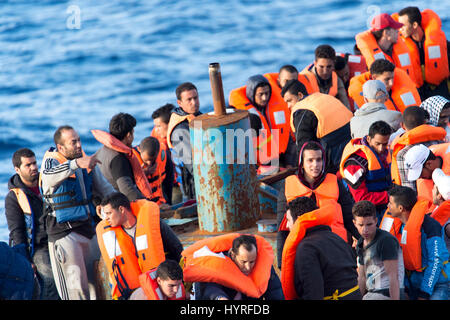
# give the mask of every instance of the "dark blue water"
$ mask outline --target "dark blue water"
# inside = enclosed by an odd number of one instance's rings
[[[133,114],[139,120],[135,132],[136,143],[149,134],[152,126],[151,114],[154,109],[168,102],[176,104],[175,87],[182,82],[190,81],[198,86],[202,111],[213,110],[208,71],[208,63],[220,62],[226,100],[231,89],[243,85],[249,76],[260,73],[276,72],[282,64],[293,64],[300,70],[313,60],[313,51],[318,44],[329,43],[339,52],[351,52],[355,34],[367,29],[367,24],[375,14],[382,12],[391,13],[409,5],[417,5],[420,9],[431,8],[441,16],[445,32],[449,38],[450,1],[335,1],[327,0],[303,1],[282,0],[278,1],[211,0],[171,1],[120,1],[106,0],[88,1],[14,0],[0,3],[0,203],[0,240],[7,241],[8,235],[3,203],[7,190],[7,180],[14,172],[11,162],[12,153],[22,146],[35,150],[39,164],[46,149],[51,145],[54,131],[59,125],[68,124],[74,126],[81,136],[84,149],[90,155],[100,147],[90,133],[90,129],[107,129],[110,117],[121,111]]]

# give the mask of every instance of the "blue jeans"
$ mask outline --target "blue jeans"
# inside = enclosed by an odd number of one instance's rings
[[[447,283],[439,283],[435,285],[433,293],[430,298],[430,300],[449,300],[449,296],[450,282],[445,282]]]

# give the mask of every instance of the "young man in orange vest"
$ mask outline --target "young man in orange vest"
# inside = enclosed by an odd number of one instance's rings
[[[284,224],[286,217],[287,203],[296,197],[307,196],[313,199],[317,203],[319,207],[324,203],[331,200],[335,201],[338,207],[335,213],[335,221],[332,226],[332,230],[340,236],[344,240],[348,241],[348,234],[358,239],[360,236],[353,223],[351,209],[354,203],[352,197],[343,184],[336,176],[330,173],[326,173],[324,162],[324,153],[323,149],[319,143],[311,141],[304,144],[299,155],[299,167],[297,175],[292,175],[286,178],[284,185],[281,186],[277,201],[277,222],[279,229],[277,236],[277,250],[278,266],[281,267],[281,255],[285,240],[288,234],[288,230]]]
[[[421,95],[422,100],[432,96],[439,95],[450,98],[449,94],[448,79],[450,75],[449,70],[449,64],[448,43],[445,34],[442,29],[442,24],[438,15],[430,9],[426,9],[421,12],[418,7],[406,7],[399,11],[399,13],[392,15],[403,25],[400,30],[402,38],[409,49],[411,59],[415,74],[417,86]]]
[[[363,296],[363,300],[399,300],[404,290],[404,269],[402,252],[398,240],[388,232],[378,228],[376,209],[373,203],[367,200],[363,200],[356,203],[353,207],[352,212],[355,225],[361,235],[361,237],[356,246],[356,250],[358,258],[358,280],[360,290]]]
[[[350,81],[349,90],[349,94],[359,109],[365,104],[363,93],[363,85],[369,80],[379,80],[383,82],[389,95],[384,103],[387,109],[396,111],[403,112],[405,108],[415,105],[418,106],[421,102],[420,96],[414,83],[406,73],[401,69],[397,67],[390,61],[383,59],[376,59],[371,65],[368,72],[362,74],[354,77]]]
[[[391,16],[386,13],[382,13],[374,17],[371,22],[371,29],[360,33],[355,36],[357,46],[365,59],[369,69],[374,61],[378,59],[385,59],[393,63],[396,67],[404,70],[411,78],[413,81],[414,71],[412,67],[408,48],[402,39],[398,35],[398,30],[402,27],[401,23],[395,21]]]
[[[416,186],[415,181],[409,181],[407,177],[407,168],[405,162],[405,155],[407,151],[415,145],[420,144],[427,146],[444,142],[446,134],[445,129],[437,127],[427,124],[427,120],[428,116],[424,109],[416,106],[410,106],[403,113],[403,122],[402,127],[406,131],[395,138],[391,144],[392,155],[391,174],[394,184],[407,186],[416,191]]]
[[[138,297],[135,295],[136,300],[187,300],[186,294],[183,282],[183,270],[177,262],[173,260],[167,259],[156,268],[147,272],[147,273],[140,276],[141,285],[145,288],[142,293],[146,296]]]
[[[304,85],[297,80],[292,80],[287,82],[282,91],[282,95],[288,103],[291,113],[291,129],[295,136],[298,152],[306,141],[318,141],[324,146],[326,154],[326,169],[331,173],[336,173],[339,169],[339,164],[343,149],[351,138],[350,131],[350,120],[353,115],[339,100],[330,95],[317,92],[309,95]],[[341,115],[336,118],[336,114]]]
[[[410,188],[402,186],[396,186],[389,190],[389,205],[388,203],[389,214],[384,217],[381,229],[391,232],[399,241],[402,248],[405,267],[406,271],[405,284],[407,294],[411,300],[448,300],[448,289],[450,268],[448,262],[449,254],[442,236],[442,227],[438,222],[427,214],[429,202],[425,200],[418,200],[415,192]]]
[[[178,172],[182,179],[182,190],[186,199],[195,199],[195,186],[193,174],[193,163],[192,150],[190,138],[189,122],[197,116],[201,114],[199,97],[197,89],[195,85],[189,82],[186,82],[179,85],[176,89],[176,93],[177,103],[179,107],[173,110],[170,119],[168,126],[167,139],[168,145],[172,153],[172,158],[176,166]]]
[[[436,169],[433,171],[432,178],[434,183],[433,192],[433,203],[437,206],[431,214],[443,227],[444,236],[447,248],[450,253],[450,175],[446,175],[441,169]]]
[[[362,200],[369,200],[376,206],[377,218],[380,222],[387,207],[388,199],[388,190],[392,185],[390,169],[391,160],[388,148],[388,143],[392,130],[390,126],[385,121],[376,121],[370,126],[368,135],[361,139],[354,139],[349,142],[344,150],[341,161],[340,172],[348,187],[356,203]]]
[[[312,92],[318,92],[331,95],[340,100],[350,111],[350,104],[348,100],[347,93],[345,86],[341,78],[337,76],[336,72],[334,70],[336,58],[336,53],[333,47],[325,44],[323,45],[319,45],[315,50],[315,59],[313,64],[305,68],[300,74],[305,74],[309,82],[310,87],[312,88]]]
[[[246,300],[251,299],[284,300],[280,281],[273,267],[273,251],[269,242],[260,236],[231,233],[198,241],[183,251],[182,255],[185,257],[184,280],[188,282],[194,282],[195,300]]]
[[[170,153],[167,150],[164,144],[154,137],[150,136],[143,139],[140,143],[138,150],[139,156],[141,159],[144,172],[148,178],[152,191],[153,196],[152,201],[157,202],[160,206],[164,204],[171,205],[173,183],[174,179],[173,174],[173,165]],[[168,208],[164,205],[161,209]]]
[[[421,103],[420,107],[424,109],[428,112],[430,116],[429,123],[437,127],[441,127],[445,129],[447,133],[446,136],[446,140],[450,142],[450,100],[441,96],[437,95],[428,98]]]
[[[11,247],[21,244],[25,246],[28,260],[31,264],[39,280],[41,288],[41,293],[40,298],[44,300],[58,300],[59,298],[53,277],[48,248],[48,238],[45,226],[46,215],[44,214],[42,197],[38,185],[39,173],[34,152],[27,148],[22,148],[15,151],[12,158],[12,162],[16,173],[9,179],[8,184],[9,192],[5,198],[5,214],[8,227],[10,231],[9,238],[9,243]]]
[[[137,299],[142,296],[140,290],[135,290],[141,287],[139,276],[143,273],[155,268],[167,258],[177,261],[181,259],[182,244],[169,226],[160,218],[158,205],[154,202],[142,199],[131,203],[123,193],[117,192],[103,199],[101,203],[103,220],[96,226],[97,238],[101,253],[109,272],[112,283],[112,295],[114,299]]]
[[[450,153],[447,153],[441,156],[440,155],[436,155],[428,148],[422,144],[418,144],[409,149],[405,154],[404,158],[407,171],[407,178],[409,182],[415,184],[415,188],[420,196],[426,195],[431,195],[431,191],[432,185],[421,186],[420,183],[422,179],[432,181],[432,174],[435,169],[445,169],[446,174],[450,174]],[[421,187],[429,188],[431,190],[420,190]],[[426,198],[431,201],[432,199],[428,196]]]
[[[358,286],[355,257],[350,246],[330,229],[329,225],[325,223],[320,223],[319,212],[325,210],[333,210],[333,206],[329,207],[325,206],[319,208],[313,200],[307,197],[299,197],[289,202],[286,215],[288,228],[290,232],[283,251],[282,277],[284,290],[287,299],[320,300],[361,300],[361,295]],[[302,236],[303,232],[296,231],[296,226],[302,223],[302,219],[308,214],[312,215],[317,212],[316,221],[312,223],[306,228],[303,239],[297,239]],[[322,214],[328,214],[330,223],[333,219],[331,212],[322,212]],[[286,278],[286,274],[294,275]]]

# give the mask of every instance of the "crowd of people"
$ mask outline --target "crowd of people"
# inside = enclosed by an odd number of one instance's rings
[[[54,145],[45,152],[40,169],[34,152],[28,148],[17,149],[11,157],[15,173],[8,182],[9,192],[5,199],[5,212],[9,230],[9,245],[0,242],[0,299],[97,300],[95,264],[102,257],[108,271],[112,298],[134,300],[244,300],[255,299],[278,300],[307,299],[324,300],[411,300],[422,299],[449,300],[450,198],[450,83],[448,42],[437,14],[431,10],[408,7],[392,15],[384,13],[374,17],[370,29],[357,34],[353,53],[337,53],[329,44],[316,47],[314,61],[299,72],[294,65],[283,65],[278,72],[250,76],[246,84],[229,92],[229,107],[248,111],[250,126],[253,130],[257,172],[261,175],[275,162],[281,170],[296,167],[295,173],[284,179],[278,194],[276,216],[278,229],[276,251],[262,235],[233,233],[206,238],[184,248],[177,235],[161,216],[161,212],[187,200],[195,201],[196,195],[189,123],[201,114],[199,94],[194,84],[185,81],[176,88],[177,107],[169,103],[153,111],[153,132],[137,144],[134,140],[135,117],[122,111],[111,118],[108,131],[92,130],[92,134],[102,146],[94,155],[85,155],[78,132],[70,125],[58,126],[53,137]]]

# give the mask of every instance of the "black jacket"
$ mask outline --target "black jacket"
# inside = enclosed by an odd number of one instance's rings
[[[33,224],[34,243],[35,249],[47,246],[48,244],[48,238],[45,225],[46,216],[43,211],[43,203],[42,198],[29,189],[21,180],[18,174],[14,174],[8,181],[8,189],[10,190],[5,199],[5,213],[8,226],[10,232],[9,237],[9,241],[12,246],[20,244],[24,244],[26,247],[29,255],[31,252],[31,244],[28,239],[27,230],[24,214],[18,202],[17,197],[11,189],[15,188],[19,188],[23,190],[27,197],[34,215]],[[27,256],[30,260],[30,255]]]
[[[331,227],[321,225],[307,229],[304,239],[300,243],[297,248],[294,266],[295,270],[294,277],[294,283],[296,291],[300,299],[309,300],[322,300],[325,296],[330,296],[337,290],[342,293],[358,285],[356,266],[356,258],[350,246],[337,235],[331,231]],[[352,293],[338,300],[361,300],[361,294],[358,289]]]

